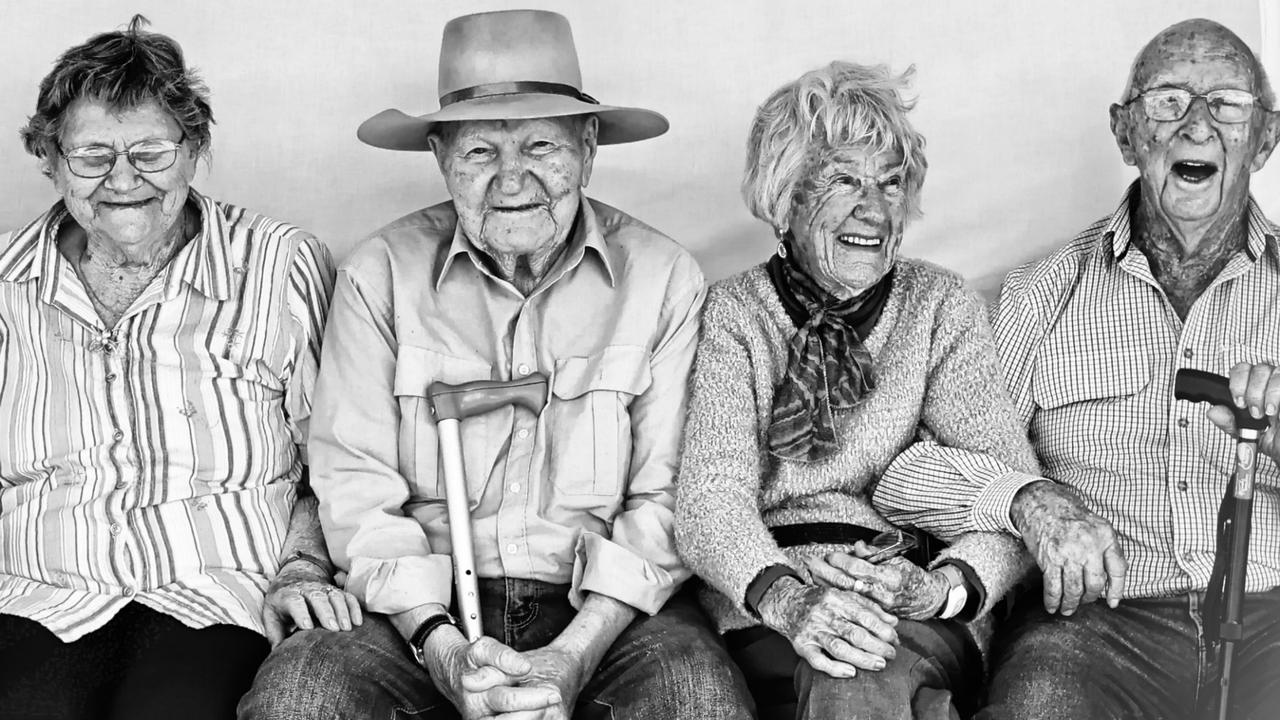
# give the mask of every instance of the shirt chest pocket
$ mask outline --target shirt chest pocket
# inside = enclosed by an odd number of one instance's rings
[[[1146,354],[1140,350],[1125,349],[1120,351],[1067,353],[1050,350],[1041,353],[1032,384],[1032,393],[1035,403],[1044,410],[1054,410],[1084,403],[1096,404],[1101,403],[1113,404],[1130,398],[1140,392],[1151,383],[1151,367]]]
[[[438,436],[427,390],[432,382],[452,384],[491,379],[491,365],[475,359],[457,357],[418,347],[402,345],[397,353],[394,390],[401,416],[398,440],[400,471],[410,483],[414,499],[440,500],[446,496],[438,450]],[[473,509],[480,500],[496,457],[497,449],[490,436],[489,425],[496,412],[465,418],[460,423],[469,504]]]
[[[609,346],[591,356],[562,358],[556,362],[552,385],[553,398],[550,406],[551,458],[551,480],[560,494],[566,496],[620,496],[629,471],[632,445],[629,407],[634,397],[643,393],[651,383],[650,354],[645,348],[637,346]]]

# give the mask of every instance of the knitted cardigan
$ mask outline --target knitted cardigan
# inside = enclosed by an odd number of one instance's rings
[[[840,522],[881,529],[892,527],[870,504],[873,485],[896,456],[923,435],[945,446],[986,454],[1018,471],[1038,475],[1038,464],[1003,386],[991,332],[981,302],[955,274],[921,261],[902,259],[897,262],[893,287],[878,322],[864,342],[871,354],[876,387],[851,410],[837,415],[837,434],[843,441],[837,454],[813,464],[779,459],[769,454],[766,436],[775,387],[782,380],[795,330],[762,264],[709,288],[693,377],[678,489],[676,532],[678,546],[685,563],[707,583],[700,597],[720,632],[759,624],[742,606],[747,585],[767,566],[786,562],[807,578],[804,559],[848,546],[808,545],[779,550],[767,527],[793,523]],[[957,537],[940,537],[951,545],[940,555],[969,563],[988,592],[981,619],[1029,568],[1031,561],[1019,539],[1004,533],[968,532]],[[985,647],[990,623],[970,628],[981,646]]]

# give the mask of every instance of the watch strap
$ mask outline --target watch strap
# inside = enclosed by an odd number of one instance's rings
[[[432,632],[444,625],[451,625],[457,628],[458,622],[449,612],[440,612],[429,616],[421,622],[412,634],[409,640],[410,645],[416,659],[422,665],[425,642]]]
[[[279,566],[282,569],[289,564],[298,561],[309,563],[320,569],[324,573],[326,577],[331,579],[334,575],[335,569],[334,565],[330,562],[322,559],[316,555],[300,550],[294,550],[282,560]]]

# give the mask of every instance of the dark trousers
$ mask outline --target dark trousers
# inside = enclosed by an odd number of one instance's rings
[[[132,602],[104,626],[71,643],[64,643],[38,623],[13,615],[0,615],[0,719],[17,720],[127,719],[132,720],[227,720],[234,717],[236,702],[247,689],[270,646],[264,637],[247,629],[225,625],[193,630],[176,619]]]
[[[458,713],[435,687],[424,669],[415,662],[405,642],[383,614],[367,613],[363,624],[349,632],[309,631],[294,634],[272,652],[240,707],[240,717],[250,720],[341,720],[352,718],[456,720]],[[750,698],[740,676],[702,611],[685,591],[674,596],[656,616],[641,615],[618,637],[579,696],[573,718],[631,720],[748,720]],[[481,579],[479,584],[484,633],[521,652],[548,645],[577,614],[567,599],[568,586],[521,579]]]
[[[725,640],[753,692],[760,720],[825,720],[835,718],[843,720],[948,720],[972,713],[980,694],[983,676],[981,654],[962,624],[951,621],[903,621],[896,626],[899,637],[896,657],[881,671],[860,671],[854,678],[835,678],[815,670],[795,653],[788,639],[762,626],[726,633]]]
[[[1029,596],[1019,602],[1013,617],[997,637],[989,706],[978,716],[983,720],[1021,719],[1066,720],[1150,719],[1181,720],[1207,716],[1205,710],[1216,706],[1215,690],[1220,658],[1205,641],[1202,593],[1169,598],[1125,600],[1114,610],[1099,602],[1084,606],[1070,617],[1046,614],[1038,597]],[[1280,589],[1246,596],[1244,623],[1246,638],[1236,646],[1232,688],[1232,719],[1280,719],[1280,593]]]

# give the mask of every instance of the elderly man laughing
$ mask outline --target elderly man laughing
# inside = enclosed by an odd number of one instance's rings
[[[1140,52],[1121,101],[1111,107],[1111,124],[1123,161],[1137,169],[1139,177],[1115,211],[1044,260],[1016,270],[1006,280],[993,320],[1009,386],[1048,475],[1076,493],[1087,507],[1111,522],[1129,566],[1118,606],[1075,603],[1097,598],[1103,574],[1097,564],[1065,582],[1063,615],[1054,599],[1024,605],[1008,628],[983,718],[1181,718],[1213,708],[1220,654],[1205,634],[1218,620],[1204,611],[1207,589],[1214,585],[1215,516],[1233,465],[1232,414],[1225,406],[1205,411],[1173,395],[1174,372],[1184,367],[1229,376],[1237,406],[1274,421],[1260,443],[1244,612],[1244,637],[1237,647],[1230,717],[1274,717],[1280,693],[1280,457],[1274,422],[1280,397],[1280,321],[1280,251],[1276,231],[1249,195],[1250,174],[1262,168],[1277,142],[1274,94],[1253,52],[1230,30],[1207,20],[1189,20],[1162,31]],[[1075,510],[1057,510],[1033,499],[1013,512],[1068,525]]]
[[[409,214],[372,235],[341,269],[319,384],[311,454],[324,531],[336,562],[349,573],[347,586],[372,612],[357,634],[307,633],[292,637],[268,660],[240,710],[247,717],[489,717],[746,718],[751,713],[744,684],[695,603],[678,588],[689,574],[676,556],[672,534],[675,471],[705,282],[692,258],[671,240],[616,209],[584,197],[598,145],[644,140],[666,132],[666,119],[651,111],[601,105],[583,93],[568,21],[552,12],[512,11],[458,17],[445,27],[440,70],[441,111],[417,118],[391,110],[367,120],[358,135],[371,146],[434,152],[452,201]],[[451,616],[451,547],[437,433],[426,390],[432,382],[505,381],[540,374],[551,376],[549,401],[537,412],[509,405],[460,422],[485,637],[469,644]]]

